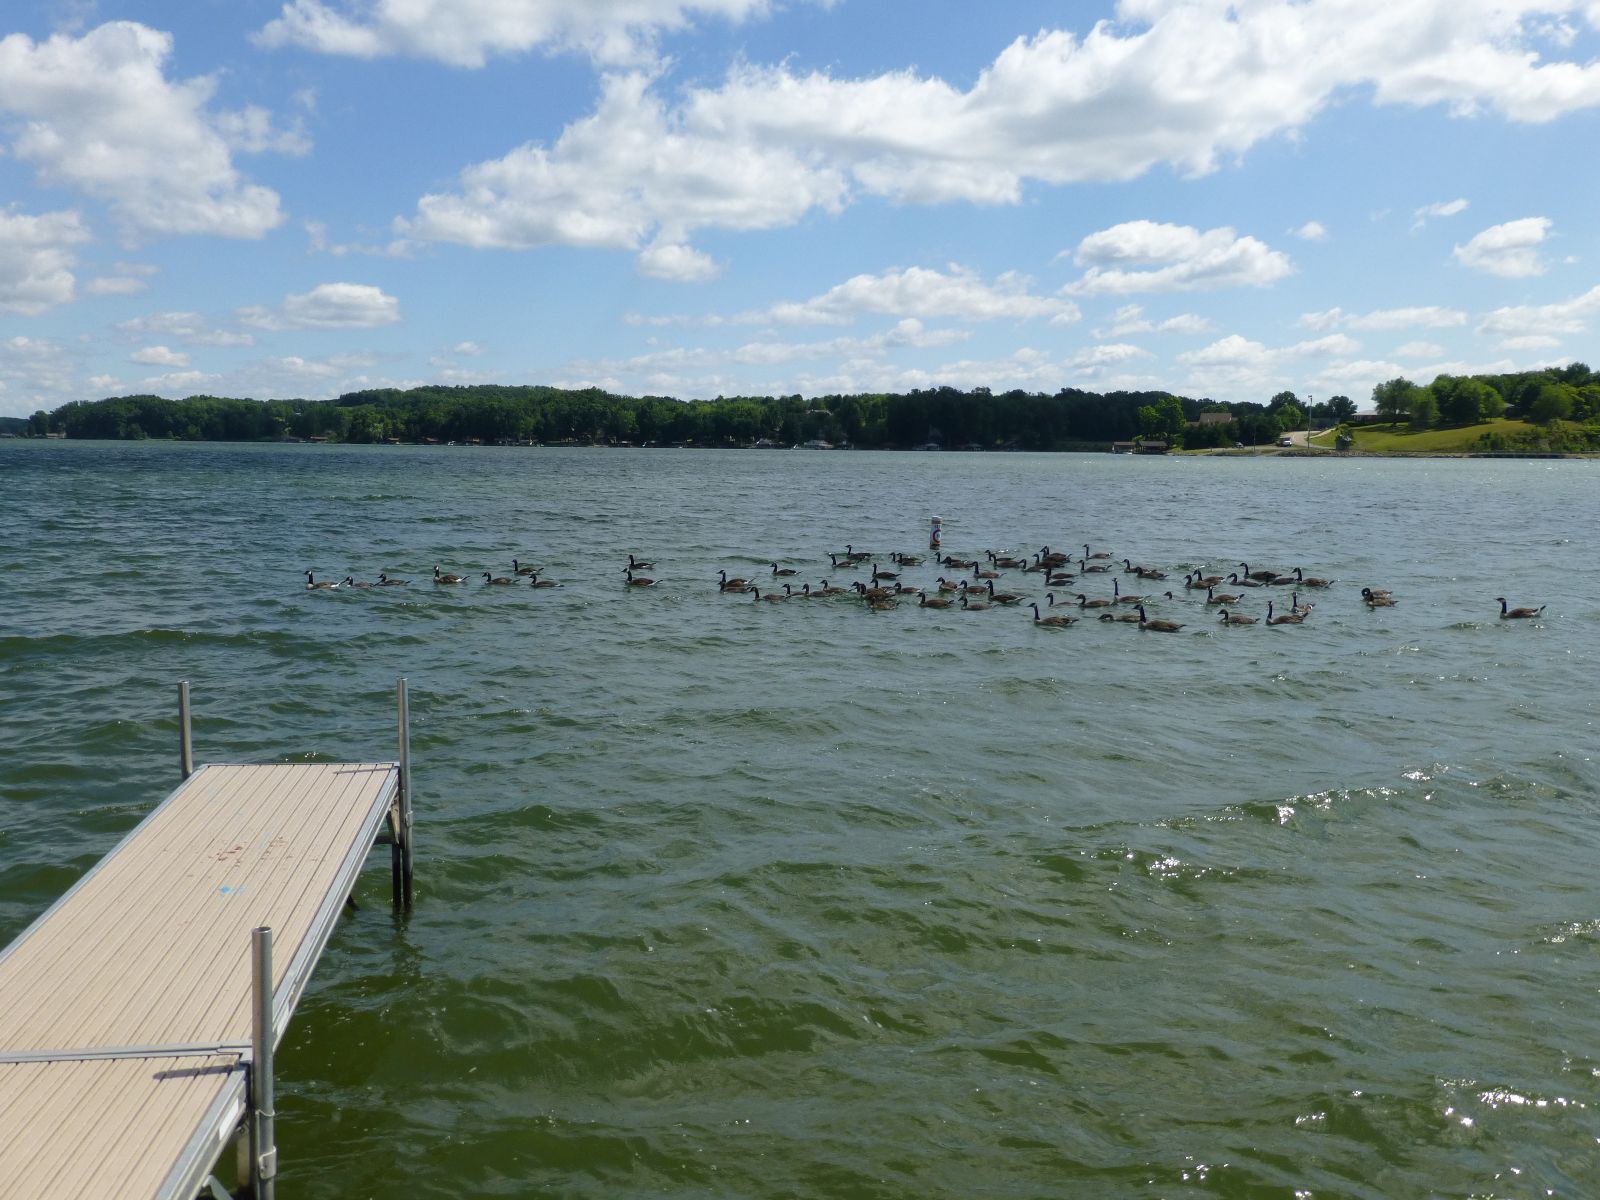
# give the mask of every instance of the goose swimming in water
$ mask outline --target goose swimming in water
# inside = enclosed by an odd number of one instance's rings
[[[517,558],[513,558],[512,561],[515,575],[527,577],[536,573],[539,568],[529,565],[522,565]]]
[[[1223,624],[1237,626],[1257,623],[1257,618],[1243,614],[1233,613],[1226,608],[1222,608],[1218,611]]]
[[[402,579],[394,579],[390,578],[384,573],[380,572],[378,579],[378,584],[383,587],[404,586],[408,586],[411,581]]]
[[[379,586],[373,582],[359,581],[355,581],[352,576],[347,575],[342,582],[343,586],[359,589],[370,589]]]
[[[753,586],[753,581],[742,577],[729,578],[724,570],[719,570],[719,588],[723,591],[744,591]]]
[[[515,581],[511,578],[502,576],[498,577],[493,576],[489,571],[483,572],[485,584],[490,585],[509,586]]]
[[[1508,610],[1506,598],[1498,596],[1497,600],[1501,607],[1500,618],[1505,619],[1526,619],[1539,617],[1547,607],[1543,605],[1536,607],[1519,607]]]
[[[1364,587],[1362,591],[1363,600],[1369,608],[1386,607],[1396,606],[1396,602],[1390,593],[1386,590],[1377,590]]]
[[[972,603],[964,593],[960,599],[960,607],[965,611],[983,611],[988,609],[992,606],[987,602]]]
[[[534,588],[555,588],[563,586],[559,582],[552,580],[541,579],[536,571],[530,578],[530,586]]]
[[[654,562],[636,560],[633,554],[630,551],[629,558],[628,569],[633,570],[639,570],[652,569],[656,566]]]
[[[308,569],[305,573],[306,577],[306,588],[309,590],[329,590],[336,589],[339,585],[338,583],[325,581],[321,582],[315,581],[312,570]]]
[[[1079,601],[1079,609],[1111,607],[1114,601],[1108,599],[1099,598],[1091,600],[1083,594],[1076,594]]]
[[[465,582],[464,577],[459,575],[443,573],[437,563],[434,569],[434,582],[437,584],[460,584]]]
[[[945,609],[950,607],[954,604],[953,600],[947,597],[940,597],[930,598],[922,594],[919,598],[919,606],[925,608]]]
[[[655,586],[657,581],[655,579],[643,576],[635,576],[630,568],[626,568],[624,573],[626,578],[626,586],[635,587],[646,587]]]
[[[1180,623],[1176,623],[1168,620],[1148,618],[1143,605],[1138,606],[1139,624],[1140,630],[1175,633],[1181,630],[1184,626]]]
[[[1274,615],[1273,601],[1269,600],[1266,624],[1270,626],[1293,624],[1302,624],[1305,619],[1304,614],[1290,614]]]
[[[1073,617],[1063,614],[1053,614],[1049,616],[1041,616],[1038,603],[1030,603],[1034,616],[1034,623],[1041,626],[1054,627],[1066,627],[1075,622]]]

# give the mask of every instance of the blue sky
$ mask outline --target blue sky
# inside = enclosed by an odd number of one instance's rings
[[[1592,0],[1123,0],[1122,4],[850,0],[12,0],[0,15],[0,416],[126,392],[324,398],[357,388],[431,383],[546,383],[690,397],[955,387],[1156,388],[1231,401],[1345,393],[1367,408],[1373,383],[1399,375],[1516,370],[1597,357],[1589,342],[1600,315],[1595,193],[1600,125],[1600,4]]]

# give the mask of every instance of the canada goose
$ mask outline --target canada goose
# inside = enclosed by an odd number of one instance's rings
[[[743,577],[728,578],[724,569],[719,571],[720,582],[719,586],[722,591],[744,591],[752,586],[752,581]]]
[[[380,572],[378,579],[378,584],[383,587],[402,586],[408,586],[411,580],[395,579],[390,578],[384,573]]]
[[[652,578],[634,575],[631,568],[625,568],[626,586],[635,587],[645,587],[654,586],[657,581]]]
[[[633,570],[639,570],[652,569],[656,566],[654,562],[636,560],[633,554],[630,551],[629,558],[628,569]]]
[[[1089,544],[1085,544],[1083,557],[1086,559],[1111,559],[1110,553],[1103,551],[1091,553]]]
[[[1309,615],[1315,607],[1315,603],[1306,603],[1302,604],[1299,600],[1299,593],[1296,591],[1292,593],[1291,612],[1303,615]]]
[[[1143,605],[1138,605],[1139,623],[1140,629],[1161,632],[1179,632],[1184,626],[1180,623],[1160,619],[1152,620],[1147,617]]]
[[[1277,586],[1294,586],[1298,585],[1298,579],[1292,574],[1290,575],[1276,575],[1268,582],[1272,585]]]
[[[1233,594],[1215,593],[1213,588],[1207,588],[1207,597],[1205,603],[1209,605],[1223,605],[1236,603],[1243,598],[1239,594]]]
[[[1003,569],[1015,569],[1027,566],[1027,560],[1017,558],[1013,556],[998,556],[990,550],[988,556],[995,567]]]
[[[951,607],[954,603],[952,599],[945,597],[938,597],[931,599],[925,595],[919,596],[919,606],[925,608],[930,608],[943,609]]]
[[[1384,588],[1375,588],[1365,587],[1361,590],[1363,595],[1369,595],[1381,597],[1388,597],[1392,595],[1392,590]]]
[[[1223,623],[1227,625],[1245,625],[1257,623],[1257,618],[1243,614],[1231,613],[1226,607],[1219,609],[1219,615]]]
[[[1039,553],[1039,560],[1043,566],[1051,567],[1065,565],[1070,561],[1070,555],[1062,552],[1052,552],[1049,546],[1044,546]]]
[[[515,581],[510,577],[495,577],[488,571],[483,572],[485,585],[499,585],[504,586],[512,584]]]
[[[536,573],[540,569],[534,566],[521,564],[517,558],[512,558],[512,562],[514,570],[514,574],[520,576],[528,576]]]
[[[370,589],[379,585],[372,582],[360,581],[355,581],[352,576],[347,575],[342,582],[343,586],[359,589]]]
[[[857,552],[853,550],[853,545],[847,544],[846,551],[846,557],[853,562],[862,562],[868,560],[871,556],[869,552]]]
[[[889,611],[898,607],[898,602],[891,596],[880,598],[868,598],[867,605],[870,611],[878,612]]]
[[[434,569],[434,582],[437,584],[460,584],[465,582],[464,577],[459,575],[443,573],[437,563]]]
[[[844,555],[845,561],[839,562],[840,556],[831,552],[829,556],[834,570],[849,570],[858,568],[860,563],[851,559]]]
[[[555,588],[563,586],[558,581],[541,579],[536,571],[530,578],[530,586],[534,588]]]
[[[1081,559],[1079,563],[1080,571],[1087,573],[1106,573],[1112,569],[1108,563],[1092,563],[1087,559]]]
[[[977,566],[976,560],[969,560],[959,559],[948,555],[939,562],[948,568],[963,570]]]
[[[952,581],[943,576],[937,578],[938,590],[943,593],[951,593],[956,592],[962,589],[963,584],[958,582]]]
[[[1002,605],[1014,605],[1024,597],[1020,594],[1005,592],[997,593],[994,589],[993,580],[986,582],[990,600],[994,603]]]
[[[899,572],[894,572],[882,571],[875,561],[872,565],[872,570],[871,577],[874,581],[883,580],[891,581],[899,579]]]
[[[1508,610],[1506,598],[1502,597],[1497,598],[1501,607],[1500,618],[1505,619],[1523,619],[1540,617],[1546,606],[1542,605],[1537,607],[1520,607]]]
[[[1223,577],[1219,575],[1207,576],[1203,574],[1203,568],[1196,568],[1186,579],[1185,586],[1193,590],[1197,590],[1216,586],[1223,582]]]
[[[1046,586],[1064,586],[1075,581],[1076,576],[1070,573],[1064,572],[1055,572],[1048,575],[1046,582]]]
[[[786,594],[776,592],[760,593],[759,588],[752,585],[748,590],[752,593],[755,601],[776,602],[781,602],[785,601],[790,597]]]
[[[960,607],[966,611],[983,611],[988,609],[992,606],[987,602],[971,603],[964,593],[960,599]]]
[[[1120,603],[1141,603],[1146,597],[1142,595],[1134,595],[1130,594],[1126,595],[1120,593],[1119,581],[1114,578],[1113,583],[1114,594],[1113,601]]]
[[[312,570],[308,569],[305,573],[306,577],[306,588],[309,590],[329,590],[336,589],[340,584],[326,581],[320,582],[315,581]]]
[[[1275,625],[1300,624],[1304,622],[1305,618],[1304,614],[1291,614],[1274,615],[1273,601],[1269,600],[1268,605],[1268,612],[1266,622],[1269,626]]]
[[[1079,601],[1079,609],[1108,607],[1112,606],[1114,602],[1109,599],[1098,598],[1093,600],[1088,599],[1084,594],[1076,594]]]
[[[901,566],[913,566],[920,565],[923,561],[922,557],[904,554],[899,552],[895,552],[891,554],[891,561]]]
[[[1294,572],[1298,585],[1306,587],[1315,588],[1325,588],[1331,586],[1333,581],[1318,577],[1305,577],[1301,567],[1295,567]]]
[[[1099,619],[1106,622],[1125,623],[1137,623],[1140,619],[1138,612],[1134,610],[1127,611],[1109,612],[1100,614]]]
[[[1260,581],[1248,578],[1241,579],[1236,572],[1228,574],[1228,583],[1233,586],[1256,588],[1263,586]]]
[[[870,587],[857,580],[852,586],[864,600],[870,603],[891,598],[892,594],[889,589],[879,586]]]
[[[1000,577],[1000,572],[997,570],[982,568],[976,564],[972,568],[975,579],[991,580]]]
[[[1241,562],[1239,565],[1247,577],[1260,580],[1264,582],[1271,582],[1276,578],[1277,573],[1270,570],[1261,570],[1252,572],[1249,568],[1248,563]]]
[[[1396,606],[1396,600],[1386,591],[1380,591],[1363,587],[1362,592],[1363,600],[1369,608],[1386,607]]]
[[[1068,627],[1076,619],[1064,614],[1055,614],[1048,616],[1041,616],[1038,603],[1030,603],[1034,616],[1034,624],[1051,627]]]
[[[893,589],[894,596],[921,596],[924,589],[912,586],[907,586],[896,580]]]
[[[780,577],[793,576],[799,573],[795,568],[780,568],[775,561],[771,563],[771,572],[774,577]]]
[[[818,597],[828,598],[845,594],[847,589],[839,586],[829,585],[827,579],[820,580],[819,589],[808,594]]]
[[[1142,567],[1137,567],[1136,572],[1140,578],[1150,580],[1164,580],[1168,578],[1167,573],[1158,569]]]

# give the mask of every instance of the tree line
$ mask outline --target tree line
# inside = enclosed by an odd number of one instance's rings
[[[1269,443],[1288,430],[1347,423],[1356,419],[1357,404],[1341,394],[1317,403],[1285,390],[1266,403],[1224,403],[1157,392],[1059,390],[1054,394],[942,387],[904,392],[818,396],[740,396],[691,401],[542,386],[471,385],[362,390],[329,400],[283,399],[260,400],[197,395],[175,400],[147,394],[69,403],[28,419],[29,434],[58,433],[74,439],[165,439],[222,441],[313,439],[354,443],[435,442],[745,446],[764,441],[786,446],[817,442],[871,449],[902,449],[931,444],[947,448],[1046,450],[1105,449],[1113,442],[1147,438],[1189,448]],[[1582,363],[1544,371],[1492,376],[1440,376],[1427,386],[1396,378],[1374,387],[1372,401],[1379,418],[1422,428],[1476,423],[1515,411],[1561,439],[1600,442],[1600,380]]]

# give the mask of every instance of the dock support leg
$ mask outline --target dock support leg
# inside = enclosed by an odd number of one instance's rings
[[[272,934],[270,927],[258,927],[252,931],[253,985],[253,1040],[250,1076],[250,1183],[252,1200],[274,1200],[277,1162],[273,1057],[275,1048],[273,1002]]]
[[[180,735],[180,765],[181,779],[187,780],[193,772],[193,758],[189,684],[186,679],[178,684]]]
[[[399,762],[398,810],[395,815],[391,856],[394,904],[409,909],[413,901],[413,872],[412,813],[409,756],[409,714],[407,680],[401,677],[397,683]]]

